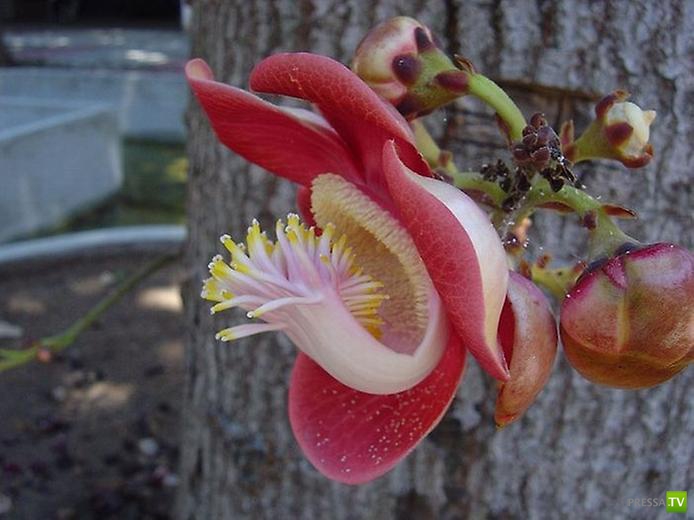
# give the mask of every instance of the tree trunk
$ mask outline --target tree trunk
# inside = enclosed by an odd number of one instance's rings
[[[179,519],[281,518],[665,518],[665,507],[637,507],[628,499],[665,498],[665,490],[686,490],[693,480],[691,433],[694,429],[689,392],[694,379],[692,370],[654,389],[632,392],[590,385],[560,359],[549,384],[524,419],[498,433],[493,425],[494,384],[472,361],[453,406],[435,432],[392,472],[371,484],[353,487],[333,483],[320,476],[301,456],[291,434],[286,412],[287,383],[295,350],[284,337],[268,335],[228,345],[214,341],[214,331],[223,327],[210,318],[208,304],[198,297],[208,260],[219,250],[218,236],[226,232],[239,236],[254,216],[266,226],[293,207],[292,188],[246,163],[219,145],[195,102],[189,111],[189,239],[186,253],[192,279],[185,291],[188,338],[181,476],[178,510]],[[478,2],[451,0],[436,2],[381,0],[224,1],[200,0],[195,5],[193,54],[207,59],[220,80],[243,87],[253,64],[268,54],[284,50],[312,50],[347,62],[361,36],[374,24],[396,14],[410,14],[430,26],[450,48],[469,57],[477,67],[521,97],[526,114],[542,110],[555,120],[575,117],[579,130],[588,118],[595,96],[623,86],[641,106],[658,110],[654,131],[655,160],[644,170],[628,171],[604,163],[581,170],[584,182],[600,194],[637,209],[643,218],[628,229],[646,242],[670,240],[692,247],[692,229],[689,138],[694,120],[691,99],[691,71],[686,37],[692,33],[693,4],[685,0],[660,3],[646,1],[583,2],[538,0]],[[503,156],[490,113],[466,99],[431,122],[464,167],[474,167]],[[549,216],[536,223],[535,230],[549,249],[577,255],[582,237],[570,220]]]

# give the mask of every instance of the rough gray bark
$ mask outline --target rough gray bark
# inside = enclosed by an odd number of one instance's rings
[[[257,340],[220,346],[212,335],[222,325],[209,318],[208,305],[197,297],[208,260],[218,249],[217,237],[224,232],[240,235],[254,215],[268,223],[292,207],[291,188],[256,169],[219,146],[195,103],[190,111],[189,239],[186,256],[193,277],[185,295],[189,331],[179,514],[180,519],[289,518],[664,518],[664,508],[627,506],[628,498],[664,497],[666,490],[689,489],[694,475],[691,436],[694,420],[687,395],[694,378],[692,370],[655,389],[629,393],[589,385],[562,360],[536,404],[520,422],[496,433],[493,424],[494,383],[471,364],[452,409],[435,432],[404,462],[385,477],[369,485],[350,487],[326,481],[303,460],[292,438],[286,416],[286,388],[294,350],[284,339],[267,335]],[[263,56],[282,50],[312,50],[347,61],[366,28],[394,14],[411,14],[431,26],[452,49],[466,55],[481,69],[522,95],[527,113],[542,109],[553,117],[586,120],[590,97],[622,86],[632,91],[640,105],[658,110],[653,141],[658,156],[645,170],[627,171],[603,164],[583,170],[584,181],[609,198],[627,202],[645,217],[629,229],[646,241],[671,240],[693,247],[689,143],[693,122],[691,64],[692,3],[685,0],[657,3],[646,1],[600,2],[548,1],[438,2],[373,0],[233,1],[200,0],[196,4],[193,53],[208,60],[220,80],[245,86],[251,66]],[[466,167],[501,156],[501,150],[484,144],[493,120],[467,99],[433,122]],[[572,225],[551,216],[534,226],[549,247],[569,254],[578,251],[579,238]]]

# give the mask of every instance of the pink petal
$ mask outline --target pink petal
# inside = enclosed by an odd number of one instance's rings
[[[505,298],[508,278],[505,254],[497,234],[487,217],[467,195],[446,183],[417,175],[402,164],[392,141],[384,147],[383,166],[391,196],[403,222],[409,231],[445,306],[453,326],[466,347],[489,374],[500,380],[508,380],[509,372],[497,336],[499,320]]]
[[[362,159],[367,183],[373,186],[383,182],[381,167],[382,146],[387,139],[394,139],[401,145],[414,142],[409,125],[393,107],[385,102],[348,68],[336,61],[324,56],[306,53],[286,53],[270,56],[257,65],[251,75],[250,85],[253,90],[301,98],[316,104],[326,118],[353,150],[356,156]]]
[[[323,173],[336,173],[352,179],[358,178],[358,174],[351,155],[345,144],[320,116],[306,111],[279,108],[244,91],[215,81],[208,65],[200,59],[195,59],[186,64],[186,75],[193,91],[207,114],[220,141],[246,159],[276,174],[303,185],[308,185],[316,175]]]
[[[295,437],[306,457],[323,474],[329,478],[348,484],[362,483],[375,479],[391,469],[412,450],[439,422],[452,401],[464,369],[465,353],[458,338],[451,332],[447,347],[436,368],[421,383],[410,389],[396,394],[384,395],[367,394],[347,387],[333,378],[307,356],[300,352],[293,370],[289,395],[289,417]]]
[[[539,288],[520,274],[511,271],[509,280],[507,300],[503,310],[499,330],[499,336],[509,363],[510,380],[500,385],[496,403],[495,418],[497,426],[504,426],[518,419],[532,404],[549,379],[556,355],[557,345],[557,336],[556,323],[551,311],[550,303]]]

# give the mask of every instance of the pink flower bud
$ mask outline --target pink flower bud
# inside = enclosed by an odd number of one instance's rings
[[[622,253],[585,272],[561,305],[561,337],[568,360],[581,374],[592,382],[620,388],[642,388],[657,385],[669,379],[686,367],[694,358],[694,258],[688,250],[675,245],[661,243]]]
[[[517,273],[511,272],[507,292],[507,297],[501,316],[499,331],[500,340],[509,365],[510,377],[508,381],[500,384],[496,403],[495,420],[497,426],[502,427],[520,418],[533,402],[548,380],[553,366],[557,348],[556,322],[550,310],[549,302],[542,292],[530,281]]]
[[[604,98],[595,106],[596,118],[584,133],[573,143],[562,143],[567,157],[571,160],[578,161],[593,158],[605,158],[618,160],[631,169],[646,165],[651,159],[653,155],[653,148],[649,142],[650,134],[650,126],[656,116],[656,112],[652,110],[643,111],[637,104],[626,101],[628,95],[625,91],[617,90]]]
[[[409,86],[414,83],[421,69],[421,63],[418,58],[419,51],[418,44],[418,39],[423,43],[424,39],[421,35],[417,38],[416,34],[423,34],[430,43],[432,39],[431,32],[424,26],[412,18],[401,16],[389,20],[372,29],[361,42],[356,51],[352,65],[354,72],[382,97],[396,106],[406,94]]]
[[[469,75],[472,69],[468,63],[462,63],[457,67],[438,47],[430,30],[419,22],[409,17],[396,17],[385,22],[370,31],[357,48],[352,65],[353,71],[379,95],[397,108],[404,117],[409,120],[425,114],[469,92]]]

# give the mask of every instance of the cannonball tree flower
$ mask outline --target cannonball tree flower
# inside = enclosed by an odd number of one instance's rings
[[[221,240],[232,255],[230,264],[216,256],[209,267],[212,277],[204,283],[203,296],[215,302],[213,312],[238,306],[265,323],[248,323],[222,330],[218,336],[223,341],[272,330],[283,330],[300,350],[292,375],[289,394],[290,422],[298,442],[313,465],[330,478],[349,483],[366,482],[388,471],[438,423],[451,401],[462,374],[466,348],[492,376],[505,381],[509,373],[496,335],[509,277],[503,248],[486,215],[463,192],[430,177],[430,170],[414,147],[414,139],[407,122],[346,67],[326,57],[302,53],[270,56],[253,70],[250,83],[255,91],[297,97],[314,104],[319,113],[274,106],[245,91],[216,82],[208,65],[197,59],[186,66],[187,79],[222,142],[247,159],[299,185],[298,203],[305,220],[316,223],[318,230],[304,226],[296,215],[277,225],[273,241],[254,222],[243,245],[224,235]]]
[[[561,338],[568,361],[585,377],[595,383],[626,389],[646,388],[667,381],[694,361],[694,257],[687,249],[671,244],[662,243],[629,249],[600,262],[584,273],[562,303],[560,321]]]

